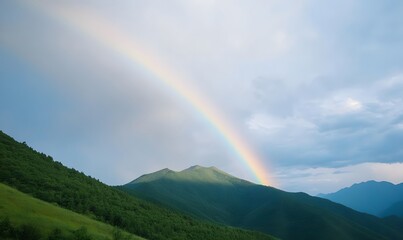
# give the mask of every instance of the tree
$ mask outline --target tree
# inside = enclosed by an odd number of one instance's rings
[[[86,227],[82,227],[77,230],[73,232],[73,240],[92,240],[91,236],[89,235]]]
[[[15,229],[13,225],[11,223],[8,217],[6,217],[0,221],[0,238],[3,239],[11,238],[15,238]]]
[[[55,230],[54,228],[48,237],[48,240],[67,240],[67,238],[59,228],[55,228]]]
[[[24,224],[20,226],[18,230],[18,239],[23,240],[37,240],[41,239],[42,235],[38,228],[32,225],[28,224]]]
[[[117,227],[116,226],[113,230],[112,236],[113,234],[113,240],[130,240],[131,238],[132,237],[128,234],[125,234],[122,230]]]

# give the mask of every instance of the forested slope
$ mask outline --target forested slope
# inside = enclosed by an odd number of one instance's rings
[[[21,191],[48,202],[53,203],[68,209],[91,216],[98,220],[124,229],[139,236],[150,239],[229,239],[233,240],[240,239],[274,239],[266,234],[217,225],[197,220],[192,218],[138,199],[111,187],[74,169],[70,169],[55,161],[49,156],[35,151],[24,143],[19,143],[0,131],[0,181]]]
[[[91,240],[101,239],[104,240],[118,239],[123,240],[133,240],[142,238],[124,232],[107,224],[94,220],[89,217],[70,211],[32,197],[10,187],[0,183],[0,239],[43,239],[66,240],[73,240],[81,237]]]

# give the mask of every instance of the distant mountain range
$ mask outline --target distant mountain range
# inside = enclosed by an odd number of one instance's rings
[[[383,182],[369,181],[352,185],[351,187],[342,189],[334,193],[326,194],[320,194],[317,196],[342,204],[358,211],[371,214],[376,216],[383,217],[393,215],[395,215],[403,218],[403,183],[398,184],[396,185],[389,182]]]
[[[345,240],[352,239],[403,239],[403,221],[397,218],[380,219],[374,216],[358,212],[339,204],[320,198],[310,196],[304,193],[289,193],[270,187],[255,184],[232,176],[214,167],[194,166],[179,172],[164,169],[154,173],[144,175],[133,181],[119,188],[133,195],[174,209],[198,218],[227,225],[265,232],[285,240],[298,239],[341,239]]]

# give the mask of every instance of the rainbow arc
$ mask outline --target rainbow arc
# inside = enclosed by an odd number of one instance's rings
[[[102,18],[87,10],[79,9],[71,9],[58,7],[51,4],[40,4],[38,0],[35,5],[39,10],[44,11],[48,14],[71,26],[85,34],[89,35],[95,40],[124,57],[133,63],[140,66],[153,75],[155,79],[167,86],[187,101],[219,134],[223,140],[225,140],[240,160],[242,160],[254,174],[259,183],[266,185],[273,184],[270,180],[265,167],[259,157],[234,129],[231,125],[209,101],[188,85],[187,86],[179,74],[175,74],[171,69],[143,47],[122,31],[120,31]]]

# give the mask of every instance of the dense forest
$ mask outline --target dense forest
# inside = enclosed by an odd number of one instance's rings
[[[274,239],[267,235],[260,233],[207,223],[173,211],[133,197],[119,190],[109,186],[74,169],[67,168],[47,155],[34,150],[24,143],[19,143],[0,131],[0,182],[4,183],[32,196],[57,205],[91,217],[97,220],[119,227],[142,237],[149,239],[229,239],[233,240],[240,239]]]

